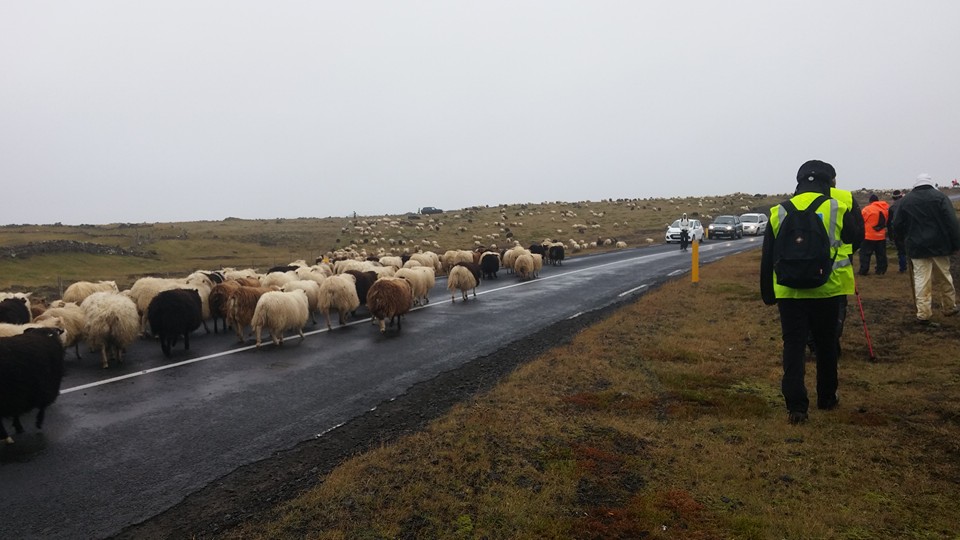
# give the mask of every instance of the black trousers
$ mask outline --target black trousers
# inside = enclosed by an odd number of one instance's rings
[[[690,243],[690,238],[688,232],[685,230],[681,230],[680,237],[680,250],[686,250]]]
[[[818,408],[831,408],[836,404],[838,383],[837,366],[837,342],[836,338],[837,318],[842,296],[820,299],[778,299],[778,306],[780,315],[783,343],[783,374],[781,389],[789,412],[808,412],[809,402],[805,382],[805,355],[808,336],[812,336],[816,348],[817,376],[816,386]]]
[[[859,275],[867,275],[869,271],[871,256],[876,254],[876,274],[885,274],[887,267],[886,240],[864,240],[860,247],[860,262]]]

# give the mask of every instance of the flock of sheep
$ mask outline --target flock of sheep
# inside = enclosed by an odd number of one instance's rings
[[[122,362],[126,349],[141,337],[156,337],[166,358],[181,339],[188,350],[191,334],[212,320],[215,333],[232,327],[240,343],[253,336],[259,349],[265,330],[274,344],[281,345],[285,334],[296,332],[302,338],[307,321],[317,322],[316,314],[323,314],[328,330],[332,330],[331,312],[337,312],[341,326],[364,304],[383,334],[389,326],[401,330],[401,318],[415,306],[427,304],[438,275],[446,275],[452,302],[459,293],[464,302],[484,279],[495,278],[502,268],[523,280],[536,278],[545,263],[563,264],[564,244],[548,241],[525,248],[518,244],[507,250],[450,250],[441,255],[426,250],[408,255],[365,258],[353,250],[340,250],[310,265],[301,260],[260,273],[254,269],[240,270],[232,268],[194,272],[183,278],[142,277],[122,292],[115,281],[78,281],[67,287],[59,300],[48,303],[25,293],[0,292],[0,418],[12,418],[17,434],[23,431],[18,416],[38,408],[36,426],[41,427],[44,409],[58,396],[65,351],[71,348],[79,359],[81,343],[99,352],[102,368]],[[0,421],[0,440],[12,441]]]

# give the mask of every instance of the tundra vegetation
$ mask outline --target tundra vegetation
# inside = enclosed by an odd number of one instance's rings
[[[260,510],[222,536],[250,538],[481,537],[510,538],[793,538],[956,537],[960,502],[960,424],[960,319],[946,319],[940,328],[915,329],[908,281],[897,274],[860,279],[859,285],[878,361],[869,363],[855,298],[851,299],[840,369],[842,402],[838,411],[814,412],[806,426],[788,426],[779,393],[780,347],[777,312],[760,304],[757,291],[758,252],[749,252],[702,268],[699,287],[681,279],[668,283],[522,367],[493,390],[472,397],[421,431],[350,459],[316,480],[316,487],[276,507]],[[263,269],[353,246],[379,256],[420,248],[435,251],[539,243],[549,239],[578,244],[567,256],[614,248],[619,241],[631,247],[663,242],[663,230],[681,211],[709,222],[709,215],[763,211],[786,195],[534,204],[468,209],[413,220],[405,216],[270,220],[96,226],[16,225],[0,227],[0,291],[36,291],[57,298],[56,287],[80,280],[115,280],[122,290],[144,275],[183,276],[199,268],[252,267]],[[404,234],[386,235],[394,220]],[[815,366],[808,368],[808,387],[812,392]],[[133,322],[124,326],[136,337],[135,305]]]

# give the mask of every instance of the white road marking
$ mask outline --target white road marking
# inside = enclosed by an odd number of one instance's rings
[[[618,297],[622,297],[630,294],[634,292],[647,287],[647,284],[644,284],[637,287],[630,289],[619,294]]]

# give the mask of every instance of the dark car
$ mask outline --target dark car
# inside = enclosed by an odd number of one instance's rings
[[[427,206],[429,207],[425,207],[421,208],[420,213],[426,215],[443,213],[443,210],[439,209],[440,208],[433,207]]]
[[[742,238],[743,234],[743,226],[738,216],[734,215],[723,215],[717,217],[708,227],[708,237],[712,239],[724,237],[732,239]]]

